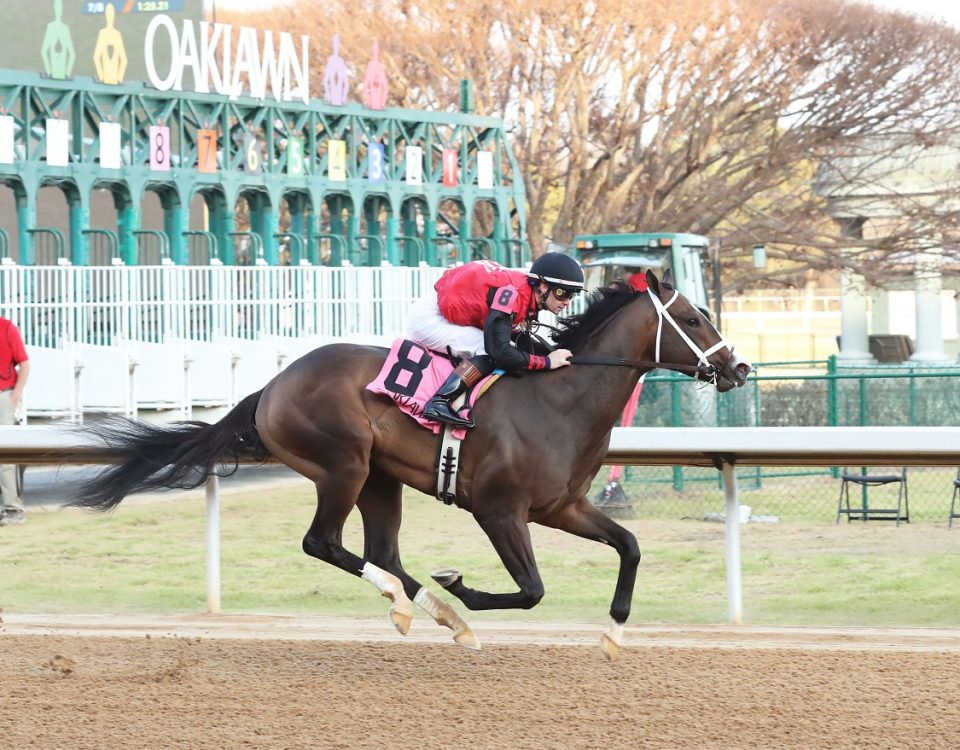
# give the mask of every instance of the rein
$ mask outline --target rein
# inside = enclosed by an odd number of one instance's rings
[[[707,377],[712,377],[716,369],[714,365],[692,365],[670,364],[652,361],[630,360],[621,358],[604,356],[584,356],[574,355],[570,359],[571,364],[618,366],[641,369],[664,369]]]

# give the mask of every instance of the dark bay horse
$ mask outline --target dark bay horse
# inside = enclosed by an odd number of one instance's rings
[[[518,586],[517,592],[489,593],[468,587],[457,570],[438,571],[433,579],[471,610],[535,607],[544,594],[527,525],[534,522],[610,545],[620,556],[619,574],[610,612],[612,623],[600,640],[608,659],[616,659],[630,606],[641,552],[634,535],[594,508],[587,498],[591,481],[603,463],[612,430],[640,375],[655,366],[684,371],[725,391],[743,384],[752,368],[724,340],[701,311],[650,272],[647,292],[637,292],[620,281],[598,291],[583,314],[563,321],[555,342],[575,353],[573,366],[502,380],[476,404],[476,426],[463,441],[455,504],[473,514]],[[478,649],[476,636],[451,606],[428,590],[402,568],[398,545],[403,485],[434,494],[437,438],[399,410],[391,399],[365,390],[385,362],[385,348],[334,343],[318,349],[291,364],[260,391],[248,396],[216,424],[189,421],[163,427],[132,421],[105,423],[84,428],[93,431],[120,461],[83,486],[73,504],[98,509],[114,508],[130,492],[167,487],[198,487],[210,472],[242,455],[273,456],[315,483],[318,501],[315,517],[303,540],[303,551],[370,582],[392,602],[390,617],[401,634],[408,632],[414,602],[454,633],[454,641]],[[362,555],[342,547],[342,527],[355,505],[362,515],[365,542]]]

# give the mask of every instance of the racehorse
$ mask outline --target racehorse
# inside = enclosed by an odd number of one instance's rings
[[[682,371],[725,391],[744,384],[751,368],[722,337],[706,316],[667,283],[648,271],[648,290],[640,292],[619,281],[597,291],[583,313],[561,321],[553,339],[574,354],[571,367],[503,379],[475,405],[476,426],[463,441],[455,503],[475,517],[520,590],[504,594],[470,589],[456,569],[434,572],[433,579],[471,610],[531,608],[543,598],[544,588],[531,545],[528,523],[533,522],[610,545],[620,556],[619,572],[610,612],[612,623],[600,638],[606,657],[616,659],[630,609],[640,552],[635,536],[592,506],[587,497],[591,482],[604,461],[611,433],[640,375],[656,367]],[[455,610],[402,569],[398,544],[403,485],[434,494],[437,437],[400,411],[391,399],[364,388],[378,375],[387,354],[384,348],[336,343],[316,349],[288,366],[260,391],[246,397],[216,424],[192,421],[162,427],[129,420],[88,426],[118,461],[82,487],[72,504],[97,509],[112,509],[130,492],[169,487],[197,487],[217,468],[242,456],[274,457],[315,483],[318,509],[302,543],[306,553],[371,582],[391,602],[390,619],[403,635],[410,627],[414,602],[452,631],[455,642],[479,649],[475,634]],[[363,516],[364,544],[363,556],[342,547],[342,528],[355,505]]]

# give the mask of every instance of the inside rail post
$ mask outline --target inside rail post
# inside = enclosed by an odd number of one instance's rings
[[[738,490],[734,464],[725,461],[722,466],[725,500],[725,549],[727,576],[728,616],[731,624],[742,624],[742,599],[740,545],[740,515]]]
[[[220,613],[221,609],[220,562],[220,529],[219,506],[219,477],[215,474],[209,474],[206,483],[206,568],[207,600],[208,612],[214,614]]]

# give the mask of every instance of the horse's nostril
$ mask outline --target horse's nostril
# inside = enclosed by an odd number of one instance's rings
[[[741,380],[745,380],[751,371],[753,369],[749,363],[741,362],[735,366],[735,371],[737,375]]]

